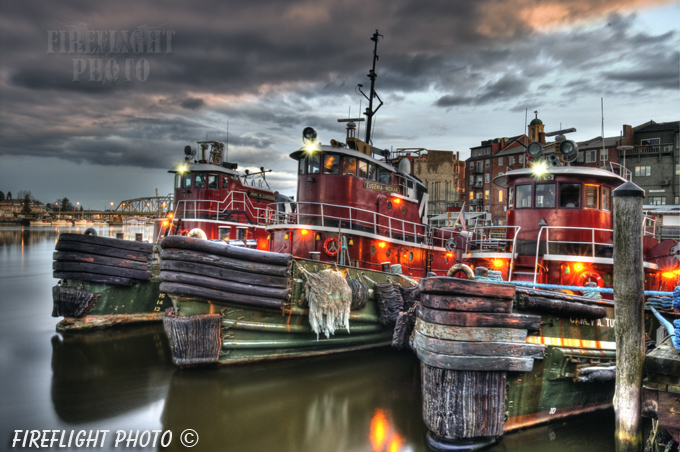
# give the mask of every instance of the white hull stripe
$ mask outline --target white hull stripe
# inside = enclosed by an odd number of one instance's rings
[[[532,336],[528,336],[526,340],[527,343],[550,345],[551,346],[559,346],[577,348],[601,349],[608,350],[616,350],[616,343],[611,341],[599,341],[580,339],[554,337]]]

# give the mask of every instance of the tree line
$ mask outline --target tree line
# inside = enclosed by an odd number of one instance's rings
[[[33,209],[32,207],[35,202],[40,202],[35,199],[30,190],[20,190],[17,194],[16,198],[14,198],[11,191],[7,191],[7,195],[2,191],[0,191],[0,202],[2,202],[14,199],[18,199],[22,201],[22,208],[21,213],[25,215],[30,215]],[[45,206],[46,210],[53,211],[75,211],[77,210],[82,211],[84,210],[83,206],[75,207],[67,197],[64,198],[58,199],[53,203],[47,203]]]

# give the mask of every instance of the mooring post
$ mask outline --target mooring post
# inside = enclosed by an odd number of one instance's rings
[[[613,280],[615,311],[616,357],[616,382],[614,402],[615,414],[615,452],[641,452],[643,443],[640,425],[641,419],[641,388],[643,377],[644,356],[644,278],[642,248],[643,223],[642,210],[645,191],[632,182],[627,182],[612,192],[614,216],[613,221]]]

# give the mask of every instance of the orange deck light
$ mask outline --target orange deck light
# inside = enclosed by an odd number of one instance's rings
[[[394,198],[393,200],[394,204],[399,205],[401,203],[401,199],[399,198]]]
[[[386,242],[382,241],[383,242],[379,242],[378,245],[381,248],[385,248],[386,244]]]
[[[575,263],[574,266],[575,271],[581,271],[583,268],[584,267],[582,263]]]
[[[503,264],[502,260],[498,259],[494,259],[493,262],[494,267],[501,267]]]
[[[164,220],[163,223],[163,227],[167,227],[169,223],[167,220]]]
[[[302,235],[307,235],[309,231],[307,229],[303,229],[300,231]]]
[[[168,213],[167,218],[172,219],[174,215],[173,213]]]

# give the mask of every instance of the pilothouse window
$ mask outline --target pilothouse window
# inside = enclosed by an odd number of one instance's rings
[[[580,208],[581,188],[581,184],[560,184],[559,191],[559,208]]]
[[[390,171],[379,166],[378,171],[378,182],[385,184],[391,184],[391,175]]]
[[[318,155],[312,155],[307,158],[308,163],[307,168],[307,174],[318,174],[320,171],[320,156]]]
[[[516,188],[516,195],[515,208],[531,208],[531,185],[518,185]]]
[[[323,169],[324,174],[339,174],[339,156],[336,154],[328,154],[324,156],[324,171]]]
[[[537,184],[535,187],[535,208],[555,208],[556,196],[556,189],[555,184]]]
[[[176,174],[175,177],[175,188],[177,189],[181,188],[181,184],[182,178],[181,174]]]
[[[204,189],[206,185],[205,174],[196,174],[194,183],[194,187],[198,189]]]
[[[208,188],[211,189],[218,189],[218,176],[216,175],[211,174],[209,175],[208,176]]]
[[[610,203],[611,189],[612,188],[603,186],[602,189],[602,210],[609,211],[610,209]]]
[[[190,173],[186,173],[183,177],[183,188],[187,189],[190,188],[191,188],[192,178],[192,174]]]
[[[368,179],[373,180],[375,181],[376,179],[377,174],[376,171],[376,166],[373,164],[369,164],[368,169]]]
[[[305,174],[306,160],[305,158],[301,158],[298,163],[299,164],[298,169],[298,173],[299,175],[303,175]]]
[[[600,185],[585,184],[584,191],[584,207],[587,209],[599,209],[599,193]]]
[[[362,178],[367,178],[368,176],[368,164],[366,161],[360,160],[358,166],[358,176]]]
[[[348,176],[356,176],[357,168],[357,161],[355,157],[344,156],[343,161],[343,175]]]

